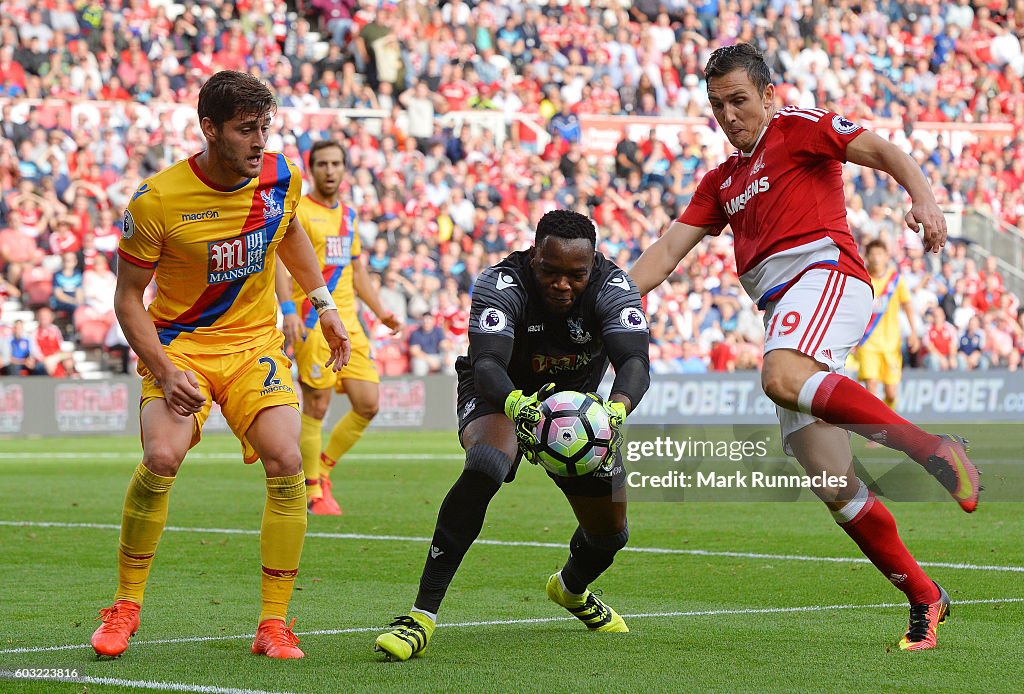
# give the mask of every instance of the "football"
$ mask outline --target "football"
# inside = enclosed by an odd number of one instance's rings
[[[534,430],[538,441],[537,461],[552,474],[565,477],[581,476],[593,472],[601,463],[607,451],[612,433],[607,414],[601,404],[583,393],[572,391],[563,391],[551,395],[541,403],[542,418]]]

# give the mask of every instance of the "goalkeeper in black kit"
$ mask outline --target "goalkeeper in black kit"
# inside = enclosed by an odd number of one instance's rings
[[[608,401],[601,400],[613,428],[612,443],[602,465],[590,474],[572,478],[550,475],[566,497],[579,523],[569,543],[570,555],[562,570],[548,578],[547,596],[579,618],[591,631],[628,632],[624,619],[587,589],[612,563],[616,552],[625,546],[629,537],[624,496],[625,473],[618,449],[623,421],[649,388],[649,330],[637,290],[629,276],[596,250],[596,227],[587,216],[568,210],[553,210],[538,222],[534,248],[514,253],[481,274],[474,287],[469,332],[469,354],[457,360],[459,437],[466,454],[464,470],[442,503],[413,608],[376,639],[376,648],[392,660],[405,660],[424,651],[433,633],[441,601],[465,554],[481,530],[488,504],[504,483],[512,481],[522,457],[534,463],[536,441],[532,430],[541,417],[539,404],[552,393],[569,390],[590,393],[596,391],[610,362],[616,370]]]

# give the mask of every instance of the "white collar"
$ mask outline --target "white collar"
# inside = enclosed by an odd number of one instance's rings
[[[741,157],[750,158],[763,138],[768,128],[768,125],[765,125],[762,129],[759,135],[749,153],[741,151],[739,153]],[[771,123],[771,119],[768,122],[769,125]]]

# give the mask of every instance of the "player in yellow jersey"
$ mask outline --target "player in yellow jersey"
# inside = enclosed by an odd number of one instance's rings
[[[333,294],[342,320],[348,330],[352,346],[351,362],[336,374],[321,367],[328,349],[315,312],[304,303],[301,291],[294,290],[286,272],[278,271],[278,292],[284,316],[284,332],[294,348],[303,397],[300,441],[309,512],[319,515],[341,515],[341,510],[331,491],[330,473],[338,460],[355,444],[378,411],[379,401],[379,375],[370,353],[369,342],[358,321],[355,305],[356,294],[393,333],[401,329],[401,323],[393,314],[384,310],[371,284],[368,272],[360,257],[361,247],[355,210],[340,201],[338,193],[344,169],[342,148],[336,141],[327,140],[315,143],[310,150],[309,165],[314,188],[299,202],[298,217],[314,248],[328,288]],[[335,426],[322,452],[322,421],[328,409],[332,388],[347,394],[352,408]]]
[[[218,402],[227,421],[242,443],[245,463],[261,459],[266,473],[267,494],[261,531],[261,612],[252,652],[276,658],[301,658],[298,640],[285,620],[304,539],[306,514],[299,445],[300,419],[288,361],[282,352],[283,337],[276,327],[277,307],[274,295],[274,270],[279,256],[320,313],[320,322],[330,348],[326,364],[338,370],[347,363],[350,350],[347,334],[319,271],[313,249],[295,214],[302,186],[297,168],[280,153],[264,151],[270,123],[276,107],[274,96],[255,76],[224,70],[212,76],[200,90],[197,109],[207,149],[145,180],[134,193],[124,216],[114,308],[128,342],[140,357],[139,372],[143,379],[141,409],[143,456],[130,482],[124,503],[118,556],[119,576],[114,605],[101,611],[102,623],[90,640],[97,655],[120,656],[137,630],[147,577],[167,515],[170,489],[186,452],[199,441],[212,401]],[[142,294],[155,275],[157,293],[147,312]]]
[[[919,346],[914,317],[911,308],[910,295],[897,267],[891,265],[888,250],[883,240],[875,239],[867,244],[865,251],[867,269],[871,277],[874,293],[874,307],[863,338],[855,353],[859,364],[859,378],[870,392],[877,396],[879,382],[884,386],[884,402],[892,409],[896,409],[897,389],[902,375],[902,347],[898,311],[903,310],[912,329],[907,341],[911,351],[916,352]]]

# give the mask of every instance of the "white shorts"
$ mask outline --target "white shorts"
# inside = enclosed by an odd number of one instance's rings
[[[871,315],[873,303],[873,290],[865,282],[829,268],[808,270],[778,301],[770,303],[766,308],[764,319],[766,333],[764,349],[765,354],[776,349],[791,349],[808,355],[826,367],[830,372],[843,374],[845,362],[850,351],[861,340]],[[776,407],[786,453],[792,455],[788,442],[789,435],[816,421],[814,416],[800,412]]]

